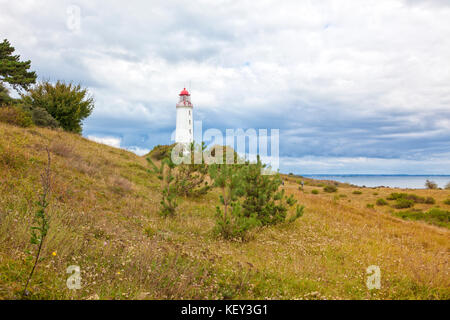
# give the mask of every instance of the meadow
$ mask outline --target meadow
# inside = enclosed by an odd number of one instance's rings
[[[158,213],[160,197],[160,181],[150,172],[146,159],[127,151],[95,143],[76,134],[40,128],[20,128],[0,123],[0,299],[19,299],[32,265],[29,257],[36,249],[30,243],[30,229],[41,189],[40,176],[47,163],[46,147],[50,150],[52,179],[48,211],[51,225],[43,247],[42,256],[30,285],[28,299],[450,299],[449,253],[450,249],[448,218],[450,190],[404,190],[385,188],[363,188],[336,183],[336,190],[323,190],[330,183],[286,175],[284,189],[306,207],[303,217],[294,222],[253,230],[249,241],[229,241],[216,237],[212,232],[219,193],[216,189],[203,196],[193,199],[181,197],[175,218],[163,218]],[[81,290],[69,290],[65,284],[69,276],[66,271],[72,264],[81,268]],[[368,290],[366,268],[376,264],[381,270],[381,289]],[[407,208],[395,208],[396,200],[389,200],[393,193],[415,194],[420,199]],[[426,213],[435,208],[443,211],[443,217],[428,220]],[[299,189],[299,180],[306,182],[304,190]],[[422,216],[404,213],[414,211]],[[434,203],[422,199],[433,198]]]

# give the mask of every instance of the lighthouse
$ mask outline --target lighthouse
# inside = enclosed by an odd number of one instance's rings
[[[193,142],[193,106],[191,102],[191,97],[189,92],[184,88],[179,95],[179,101],[176,106],[176,132],[175,139],[176,143],[189,144]]]

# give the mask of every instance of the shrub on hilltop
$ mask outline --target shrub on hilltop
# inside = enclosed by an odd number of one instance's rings
[[[149,156],[154,159],[159,161],[163,159],[171,156],[172,149],[174,148],[176,144],[171,144],[173,145],[158,145],[154,147],[152,151],[151,150],[147,156]]]
[[[438,186],[434,181],[426,180],[425,185],[428,189],[437,189],[438,187]]]
[[[336,186],[332,185],[326,185],[325,187],[324,185],[323,191],[329,193],[333,193],[338,191],[336,190],[338,190]]]
[[[385,199],[381,198],[379,198],[378,200],[377,198],[376,205],[381,206],[387,205],[388,203]]]
[[[398,198],[400,199],[397,199],[395,204],[394,205],[395,208],[400,209],[406,208],[410,208],[414,206],[414,201],[408,199],[402,198]]]

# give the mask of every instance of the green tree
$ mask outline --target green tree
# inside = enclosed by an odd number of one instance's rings
[[[226,239],[240,238],[244,240],[247,231],[253,227],[260,225],[254,215],[246,217],[242,213],[242,209],[239,202],[239,196],[242,195],[242,165],[222,164],[213,164],[209,166],[209,173],[213,181],[213,185],[221,190],[220,201],[223,207],[223,211],[220,206],[216,206],[216,226],[214,231]]]
[[[190,149],[190,164],[181,164],[177,166],[177,171],[175,181],[176,188],[178,194],[185,197],[192,196],[199,196],[207,193],[211,188],[205,180],[208,174],[208,167],[203,159],[203,153],[206,149],[206,145],[203,141],[201,146],[191,142]],[[196,156],[201,158],[201,163],[195,163]]]
[[[161,186],[162,198],[160,202],[160,212],[161,216],[165,217],[170,216],[174,216],[176,212],[178,205],[176,197],[176,188],[174,182],[174,177],[172,173],[175,166],[171,159],[171,157],[167,157],[162,160],[159,167],[148,157],[146,158],[151,167],[150,172],[158,174],[158,177],[161,181]]]
[[[243,169],[242,180],[242,191],[244,199],[242,206],[243,208],[243,214],[247,217],[255,216],[262,225],[270,225],[280,223],[286,221],[288,208],[294,206],[297,202],[292,196],[286,197],[284,189],[279,190],[282,182],[279,174],[273,175],[263,175],[262,173],[267,166],[261,162],[259,155],[255,164],[247,164]],[[293,222],[303,214],[304,206],[297,206],[296,214],[288,220]]]
[[[281,179],[279,175],[263,175],[262,173],[267,165],[263,165],[258,157],[257,163],[233,164],[214,164],[209,166],[209,173],[214,182],[213,186],[221,189],[220,201],[223,206],[223,210],[218,206],[216,210],[216,232],[220,233],[224,238],[244,238],[248,230],[255,227],[275,224],[287,221],[291,223],[303,215],[304,206],[297,206],[296,213],[287,219],[288,209],[294,206],[297,202],[292,195],[287,197],[283,189],[280,190],[281,183]]]
[[[47,81],[39,83],[26,94],[22,94],[22,99],[25,104],[35,108],[44,108],[54,119],[58,121],[62,128],[67,131],[81,134],[82,130],[82,121],[92,113],[94,106],[94,100],[87,90],[82,88],[80,84],[76,85],[71,83],[67,84],[61,81],[57,81],[55,85]]]
[[[14,89],[18,90],[22,89],[27,90],[31,84],[35,84],[37,76],[34,71],[29,71],[31,64],[31,60],[25,61],[20,61],[20,55],[13,55],[15,48],[11,46],[10,42],[6,39],[0,43],[0,83],[9,83]]]

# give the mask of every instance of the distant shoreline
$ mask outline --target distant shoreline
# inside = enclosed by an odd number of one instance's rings
[[[294,175],[294,176],[317,180],[325,180],[334,181],[342,183],[347,183],[355,186],[375,188],[380,187],[408,189],[425,189],[425,180],[431,180],[437,183],[439,188],[444,188],[450,181],[450,175],[445,174],[439,175],[418,175],[398,174],[400,175],[388,174],[381,175],[375,174],[308,174],[306,175]]]

